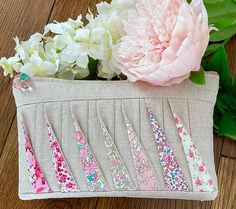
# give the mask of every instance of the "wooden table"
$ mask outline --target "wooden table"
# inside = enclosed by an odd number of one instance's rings
[[[28,208],[43,209],[55,208],[60,209],[74,208],[79,209],[152,209],[219,209],[236,209],[236,143],[225,138],[215,137],[214,141],[215,147],[215,162],[219,178],[219,188],[220,192],[218,198],[212,202],[185,201],[179,200],[166,200],[123,198],[97,198],[48,200],[38,201],[21,201],[18,197],[18,162],[17,139],[16,116],[16,110],[11,90],[12,82],[10,78],[4,78],[3,73],[0,73],[0,167],[0,209],[24,209]],[[0,37],[0,57],[13,55],[14,42],[11,38],[17,36],[21,39],[26,39],[32,34],[38,31],[41,32],[46,24],[54,20],[63,21],[69,17],[76,18],[79,14],[86,15],[88,6],[94,12],[95,6],[100,0],[0,0],[0,26],[1,30]],[[227,46],[230,64],[235,73],[236,70],[236,41],[234,38]]]

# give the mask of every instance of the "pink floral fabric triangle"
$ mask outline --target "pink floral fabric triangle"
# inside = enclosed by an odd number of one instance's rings
[[[52,191],[49,186],[41,170],[37,161],[28,136],[27,131],[23,122],[23,120],[21,123],[23,131],[24,137],[24,142],[25,151],[27,155],[28,168],[30,181],[31,185],[32,192],[35,193],[39,194],[40,193],[51,193]]]
[[[179,164],[177,161],[176,157],[172,148],[168,140],[167,139],[165,134],[161,128],[161,127],[156,117],[148,105],[146,105],[147,111],[149,115],[150,122],[153,129],[155,139],[156,139],[157,146],[163,171],[164,180],[165,182],[165,186],[166,190],[171,191],[190,191],[187,181]]]
[[[137,136],[136,132],[135,132],[131,123],[127,117],[125,113],[123,105],[122,104],[122,109],[126,127],[127,129],[128,137],[130,145],[130,147],[136,170],[137,177],[139,186],[139,189],[143,191],[150,191],[161,190],[161,187],[158,178],[149,158],[142,145],[141,142]]]
[[[172,110],[173,118],[174,116],[176,126],[179,134],[181,143],[183,147],[188,164],[190,172],[192,179],[193,187],[193,191],[201,192],[205,192],[214,191],[214,187],[213,180],[210,175],[202,158],[196,146],[193,142],[192,138],[191,138],[183,124],[183,123],[178,115]]]
[[[75,180],[68,166],[66,161],[59,144],[57,139],[49,122],[46,116],[45,117],[47,126],[48,136],[49,141],[52,154],[52,159],[55,172],[56,176],[57,182],[62,193],[63,192],[65,193],[70,192],[74,192],[79,191],[79,189]]]
[[[74,117],[74,123],[76,131],[76,138],[78,145],[80,155],[82,162],[83,169],[85,174],[86,178],[90,191],[96,191],[94,192],[105,191],[110,191],[110,190],[104,177],[100,169],[96,159],[93,154],[91,149],[78,123]]]
[[[113,179],[115,190],[136,190],[136,188],[132,181],[132,180],[126,167],[113,140],[108,131],[105,125],[99,116],[100,123],[104,138],[105,145],[106,149],[106,153],[109,161]]]

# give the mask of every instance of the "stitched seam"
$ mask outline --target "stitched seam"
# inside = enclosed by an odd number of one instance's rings
[[[63,109],[63,104],[62,102],[60,106],[62,107],[60,107],[61,109],[60,113],[61,111],[61,140],[60,138],[61,142],[61,148],[63,151],[63,140],[64,142],[63,137],[63,133],[64,133],[62,129],[63,127],[63,113],[64,107]]]
[[[34,127],[33,140],[33,144],[31,145],[33,149],[34,151],[35,149],[35,155],[37,155],[36,146],[35,147],[36,141],[35,139],[36,135],[36,122],[38,118],[38,113],[37,108],[38,110],[37,106],[38,107],[37,103],[35,106],[35,116]]]
[[[58,83],[58,82],[65,83],[78,83],[76,84],[83,83],[112,83],[116,82],[117,83],[132,83],[127,80],[110,81],[109,80],[105,81],[101,80],[88,80],[90,81],[82,80],[69,80],[54,78],[50,78],[46,77],[42,78],[41,77],[37,77],[33,79],[38,82],[49,83],[55,82]],[[206,76],[213,79],[218,80],[219,78],[218,76],[214,75],[213,75],[210,73],[206,73]]]
[[[89,126],[90,112],[90,108],[89,101],[87,101],[87,139],[89,140],[90,139],[89,132]],[[95,104],[96,106],[97,109],[97,103]]]
[[[141,99],[138,100],[139,110],[139,136],[138,136],[140,139],[141,141],[141,108],[140,110],[141,106]]]
[[[49,194],[57,193],[62,194],[76,194],[91,193],[95,193],[93,194],[100,193],[104,193],[108,194],[112,192],[119,193],[137,193],[150,192],[154,194],[157,193],[163,193],[167,192],[170,193],[187,194],[212,194],[216,192],[218,192],[218,190],[216,190],[212,192],[197,192],[193,191],[189,192],[185,192],[179,191],[180,192],[175,191],[171,191],[163,190],[157,191],[149,190],[151,191],[146,190],[142,190],[138,191],[139,190],[133,191],[129,190],[123,191],[111,190],[108,192],[95,192],[87,191],[73,192],[63,193],[58,190],[54,191],[52,192],[54,193],[45,193],[42,195]],[[20,193],[23,194],[31,194],[36,196],[41,194],[27,193]]]
[[[187,108],[188,112],[187,110],[188,116],[189,130],[191,137],[192,135],[192,131],[191,124],[190,111],[189,99],[187,97]]]
[[[86,99],[73,99],[63,100],[59,100],[55,101],[55,100],[50,101],[38,102],[34,102],[26,104],[24,104],[17,106],[17,108],[21,108],[21,107],[33,105],[38,104],[52,103],[65,102],[71,102],[75,101],[73,102],[80,101],[93,101],[106,100],[104,101],[111,100],[119,100],[122,98],[107,98],[109,99],[104,98],[100,99],[102,98],[95,99],[93,98],[90,98]],[[186,97],[184,98],[175,98],[171,97],[159,98],[143,97],[139,98],[140,99],[148,99],[152,100],[161,99],[161,100],[170,98],[171,99],[186,99]],[[205,102],[210,104],[215,105],[215,102],[211,102],[207,100],[199,99],[195,99],[191,98],[191,100],[200,101]],[[128,100],[134,99],[138,99],[136,98],[124,98]]]
[[[113,123],[114,127],[113,125],[114,129],[114,139],[116,142],[116,133],[115,135],[116,131],[115,133],[116,127],[116,121],[115,123],[116,119],[115,121],[116,115],[116,102],[114,99],[113,103],[114,107],[113,109],[114,111],[113,115],[114,121],[114,125]]]

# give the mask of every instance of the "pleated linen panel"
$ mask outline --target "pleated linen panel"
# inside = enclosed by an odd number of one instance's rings
[[[154,198],[184,199],[195,200],[212,200],[216,198],[218,192],[213,149],[213,111],[219,86],[219,77],[213,73],[206,73],[206,85],[197,85],[188,80],[178,85],[167,87],[156,87],[142,82],[132,83],[128,81],[71,81],[49,78],[34,78],[33,91],[23,91],[13,88],[17,109],[19,152],[19,197],[24,200],[54,198],[97,197],[131,197]],[[174,191],[166,190],[163,170],[148,113],[146,107],[146,103],[155,115],[174,153],[189,187],[189,191]],[[179,117],[197,148],[214,183],[214,191],[195,192],[193,188],[191,176],[186,158],[171,110],[172,108]],[[139,182],[134,161],[135,153],[132,154],[126,126],[122,111],[122,105],[131,124],[152,167],[160,184],[161,190],[142,191],[139,187]],[[48,136],[46,118],[49,122],[62,151],[67,164],[78,187],[78,191],[68,192],[62,192],[58,186]],[[87,180],[96,181],[96,176],[85,176],[84,169],[80,155],[85,153],[80,153],[76,139],[76,132],[73,119],[77,121],[94,157],[107,185],[107,191],[92,191]],[[28,170],[27,154],[25,150],[24,135],[22,127],[23,120],[36,159],[45,178],[52,192],[33,193]],[[111,169],[106,147],[104,135],[101,126],[101,120],[109,134],[120,158],[122,168],[132,186],[126,188],[132,189],[116,190],[114,184],[114,174]],[[113,166],[118,166],[115,160]]]

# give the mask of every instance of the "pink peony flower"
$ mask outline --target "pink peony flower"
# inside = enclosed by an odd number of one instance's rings
[[[129,10],[123,22],[124,26],[124,35],[113,48],[112,64],[124,74],[133,82],[140,80],[148,82],[154,85],[165,86],[180,83],[185,79],[189,77],[191,71],[199,71],[201,60],[207,47],[209,40],[208,16],[202,0],[194,0],[189,5],[186,0],[136,0],[135,7]]]

